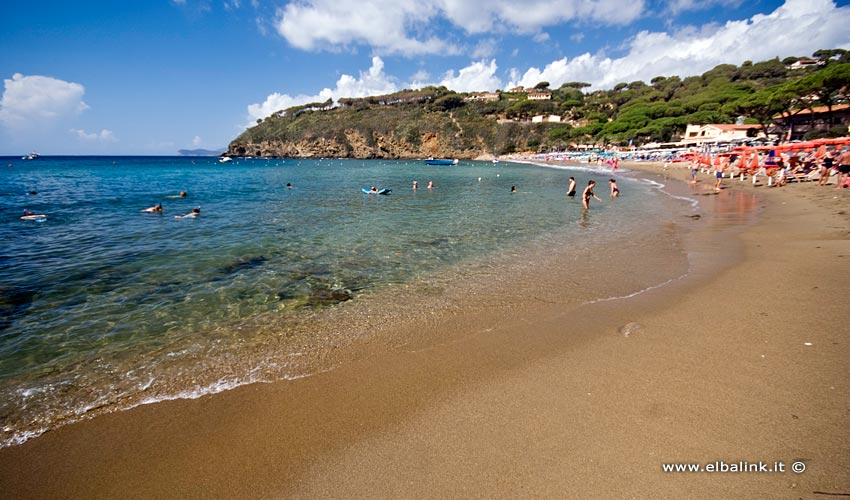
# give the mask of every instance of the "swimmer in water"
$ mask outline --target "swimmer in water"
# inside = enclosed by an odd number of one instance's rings
[[[194,218],[200,215],[200,207],[195,207],[197,208],[193,208],[191,212],[185,215],[181,216],[176,216],[174,217],[178,219],[187,218]]]
[[[567,196],[570,197],[574,197],[576,193],[576,184],[577,184],[574,178],[575,177],[570,177],[569,180],[569,184]]]
[[[589,199],[593,198],[602,203],[602,200],[593,193],[593,189],[597,183],[591,179],[588,183],[588,185],[583,192],[582,199],[583,206],[585,210],[589,209]]]
[[[610,179],[609,181],[611,192],[611,198],[615,198],[619,195],[620,191],[616,184],[616,182],[614,179]]]

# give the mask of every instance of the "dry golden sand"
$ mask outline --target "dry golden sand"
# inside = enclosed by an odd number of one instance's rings
[[[671,498],[833,498],[830,494],[850,494],[850,316],[847,293],[850,274],[850,192],[806,184],[769,189],[726,179],[723,193],[703,197],[719,216],[697,220],[688,245],[696,263],[689,277],[631,298],[601,302],[566,310],[557,304],[538,304],[505,316],[493,325],[492,312],[453,312],[435,328],[462,333],[441,337],[442,343],[366,357],[329,372],[291,382],[253,385],[199,400],[158,403],[64,427],[18,447],[0,450],[0,498]],[[713,461],[805,462],[805,473],[663,473],[662,463]],[[752,200],[755,191],[762,206],[756,223],[737,235],[723,226],[723,217],[736,215],[740,200]],[[641,165],[650,179],[662,176],[658,165]],[[712,180],[705,174],[693,193],[703,195]],[[667,174],[684,180],[688,170],[676,166]],[[641,327],[626,337],[621,327],[635,323]]]

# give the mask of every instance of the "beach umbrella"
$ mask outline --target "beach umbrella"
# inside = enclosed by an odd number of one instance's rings
[[[748,168],[750,171],[755,172],[759,169],[759,155],[757,151],[753,152],[753,153],[749,163]]]
[[[749,152],[747,151],[743,151],[739,153],[739,165],[743,166],[747,165],[749,158]]]
[[[850,137],[839,137],[841,138],[836,138],[822,139],[823,144],[832,145],[845,145],[850,143]]]

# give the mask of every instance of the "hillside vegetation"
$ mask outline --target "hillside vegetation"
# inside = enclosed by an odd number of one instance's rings
[[[842,49],[817,51],[813,57],[819,63],[803,69],[789,69],[798,58],[718,66],[698,77],[658,76],[649,81],[622,82],[610,90],[586,91],[590,84],[572,81],[552,90],[545,81],[528,90],[551,94],[549,100],[530,100],[526,91],[502,92],[496,101],[471,100],[474,94],[454,92],[444,87],[429,87],[418,90],[406,90],[388,95],[308,104],[279,111],[243,133],[230,144],[227,155],[238,156],[390,158],[416,158],[429,157],[472,158],[517,152],[561,150],[581,144],[620,145],[677,141],[688,124],[734,123],[737,117],[782,131],[784,121],[775,117],[792,115],[800,110],[848,102],[850,82],[850,54]],[[530,118],[537,115],[557,115],[563,118],[561,123],[531,123]],[[847,135],[847,125],[818,133],[820,135]]]

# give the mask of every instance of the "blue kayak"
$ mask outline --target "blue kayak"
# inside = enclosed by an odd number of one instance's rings
[[[392,189],[388,188],[381,188],[376,191],[373,191],[369,188],[365,188],[365,186],[362,190],[362,191],[367,194],[377,194],[386,195],[391,193]]]

